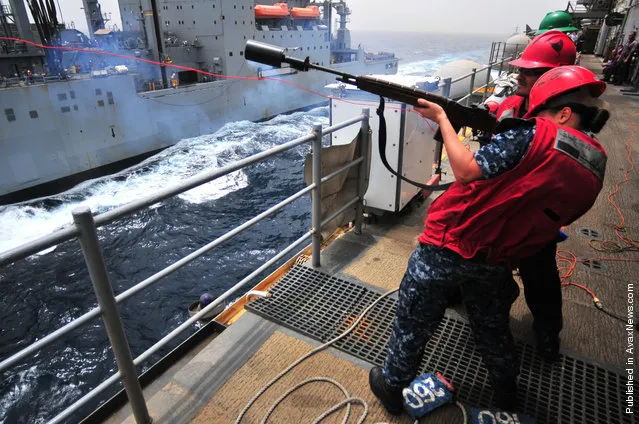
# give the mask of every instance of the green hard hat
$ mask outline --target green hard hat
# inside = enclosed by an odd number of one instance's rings
[[[547,13],[545,17],[543,18],[535,35],[539,35],[548,31],[554,29],[564,32],[571,32],[580,30],[572,25],[572,18],[568,12],[564,11],[555,11]]]

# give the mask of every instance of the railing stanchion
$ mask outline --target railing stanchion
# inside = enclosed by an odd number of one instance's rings
[[[470,106],[470,100],[472,96],[474,89],[476,74],[476,68],[472,68],[472,74],[470,77],[469,95],[466,99],[466,106]]]
[[[364,159],[359,167],[358,193],[359,199],[357,205],[355,221],[355,234],[361,234],[362,223],[363,219],[364,199],[365,194],[369,177],[368,173],[369,140],[369,128],[370,108],[363,108],[362,111],[364,118],[361,123],[359,145],[360,156]]]
[[[102,312],[102,316],[122,379],[137,424],[146,424],[152,421],[147,409],[142,390],[137,375],[129,345],[126,337],[104,261],[98,239],[95,224],[90,209],[86,207],[79,207],[72,212],[74,222],[80,233],[78,237],[96,296]]]
[[[484,89],[482,95],[482,103],[486,100],[487,94],[489,88],[489,84],[491,80],[491,77],[492,63],[490,63],[487,69],[487,73],[486,78]]]
[[[312,226],[313,230],[312,239],[312,267],[320,267],[321,230],[321,202],[322,154],[322,124],[314,124],[313,129],[314,133],[314,137],[312,141],[312,175],[314,187],[312,194]]]
[[[450,97],[451,87],[452,83],[452,79],[451,77],[443,79],[442,95],[445,97]]]

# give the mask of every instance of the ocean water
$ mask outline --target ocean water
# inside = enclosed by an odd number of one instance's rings
[[[98,230],[104,255],[115,293],[119,293],[275,204],[303,187],[302,173],[303,159],[309,147],[302,146],[161,203]],[[62,194],[14,205],[0,206],[0,252],[48,233],[71,221],[71,210],[81,205],[90,207],[94,213],[104,212],[158,189],[185,179],[202,170],[219,167],[309,133],[316,121],[328,126],[328,107],[280,116],[266,122],[231,122],[215,133],[185,140],[138,165],[111,176],[85,182]],[[305,197],[122,304],[120,309],[133,355],[137,356],[189,317],[186,307],[204,291],[216,295],[222,293],[305,232],[310,226],[310,197]],[[27,259],[0,269],[0,361],[86,312],[97,305],[78,243],[67,242]],[[99,319],[46,348],[36,355],[3,374],[0,384],[0,423],[38,423],[47,421],[115,372],[116,367],[102,323]],[[447,62],[458,59],[472,59],[484,64],[488,60],[491,42],[507,39],[505,35],[477,36],[441,34],[353,33],[353,46],[361,44],[369,51],[394,51],[401,59],[398,73],[428,75]],[[76,421],[96,407],[98,401],[88,403],[71,421]]]

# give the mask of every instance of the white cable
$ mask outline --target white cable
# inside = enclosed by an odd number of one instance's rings
[[[459,401],[455,401],[455,404],[461,409],[463,417],[463,424],[468,424],[468,417],[465,408]]]
[[[256,394],[249,402],[237,417],[235,424],[240,424],[245,414],[250,408],[269,388],[290,371],[302,362],[317,353],[327,348],[349,334],[355,329],[366,314],[383,299],[399,290],[395,289],[385,293],[381,296],[365,309],[349,328],[343,333],[335,338],[316,348],[301,357],[290,365],[262,388]],[[332,408],[321,416],[314,422],[316,424],[346,404],[347,406],[347,412],[344,419],[344,423],[348,420],[350,412],[350,401],[357,402],[364,404],[364,411],[358,423],[363,422],[366,417],[368,411],[368,407],[365,401],[355,398],[351,398],[341,402],[339,407]],[[284,397],[288,396],[293,391],[311,381],[307,380],[286,393]],[[275,407],[271,407],[268,413],[271,414]],[[320,378],[325,381],[330,379]],[[277,403],[284,399],[282,397]],[[265,423],[264,419],[261,423]]]

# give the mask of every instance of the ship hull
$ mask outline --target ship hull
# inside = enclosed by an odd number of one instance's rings
[[[120,163],[140,159],[174,144],[182,139],[215,132],[228,122],[242,120],[259,121],[280,114],[326,103],[326,99],[316,94],[333,79],[330,75],[319,73],[291,73],[277,76],[278,82],[267,78],[260,80],[221,80],[177,88],[137,93],[135,87],[135,74],[119,75],[98,79],[83,79],[1,90],[1,94],[6,123],[0,129],[0,202],[9,203],[39,194],[58,191],[86,176],[95,176],[111,171]],[[339,64],[340,70],[357,74],[393,72],[397,69],[384,62],[371,64],[361,61]],[[308,88],[307,92],[282,81]]]

